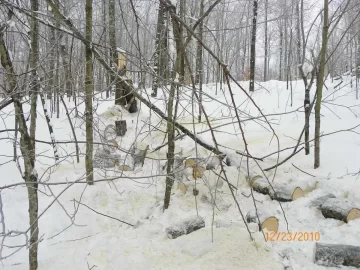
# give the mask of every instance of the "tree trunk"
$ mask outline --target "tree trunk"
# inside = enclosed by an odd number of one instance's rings
[[[168,30],[166,25],[167,15],[164,5],[160,2],[159,6],[157,26],[157,31],[155,44],[154,65],[154,70],[156,74],[153,80],[152,91],[151,96],[156,97],[157,95],[157,89],[162,86],[167,78],[168,68],[168,41],[167,43],[168,37]]]
[[[267,79],[268,67],[268,26],[267,22],[268,18],[268,0],[265,0],[265,31],[264,35],[265,35],[264,55],[264,81],[268,80]]]
[[[87,46],[85,46],[86,70],[85,81],[85,91],[86,97],[85,101],[86,131],[86,155],[85,159],[86,171],[86,179],[89,185],[91,185],[94,183],[93,172],[93,110],[92,100],[93,90],[93,84],[92,77],[93,73],[92,50],[93,49],[88,46],[92,46],[92,0],[86,0],[85,10],[86,16],[86,39],[91,43]]]
[[[202,93],[203,73],[203,49],[201,44],[198,40],[197,44],[197,48],[196,53],[197,53],[196,58],[196,70],[195,83],[198,84],[199,90],[199,104],[198,121],[200,124],[201,120],[201,111]],[[198,35],[201,41],[203,40],[203,20],[199,23]],[[200,9],[199,18],[203,17],[204,9],[204,0],[200,0]]]
[[[115,26],[115,0],[109,0],[109,27],[108,25],[109,33],[110,57],[110,65],[113,69],[114,71],[118,71],[117,62],[118,62],[117,57],[116,37]],[[117,76],[114,74],[110,74],[110,80],[111,92],[115,92],[115,104],[118,105],[125,105],[125,99],[122,97],[125,96],[121,92],[120,88],[117,87]]]
[[[164,210],[168,208],[170,203],[171,193],[175,177],[173,168],[174,162],[174,157],[175,143],[174,139],[175,135],[175,130],[173,122],[173,106],[175,95],[175,91],[177,86],[174,82],[177,74],[181,73],[181,59],[185,59],[184,55],[183,38],[179,23],[176,19],[172,18],[174,38],[176,45],[176,57],[175,66],[172,73],[172,82],[169,95],[168,102],[167,128],[168,138],[167,166],[166,186],[164,200]]]
[[[253,5],[253,14],[252,33],[251,41],[250,64],[250,78],[249,91],[252,92],[254,91],[255,77],[255,68],[256,46],[256,42],[257,16],[258,3],[257,0],[254,0]]]
[[[10,56],[5,44],[3,31],[0,31],[0,53],[1,63],[5,70],[10,88],[8,93],[12,98],[14,102],[15,113],[15,117],[18,124],[19,132],[21,136],[20,141],[20,147],[24,162],[25,171],[23,177],[27,186],[29,205],[29,219],[30,229],[29,246],[29,270],[36,270],[38,265],[38,233],[39,235],[38,226],[38,199],[37,190],[38,186],[37,181],[37,174],[34,167],[35,163],[34,146],[28,131],[23,109],[21,101],[19,99],[19,95],[15,93],[18,83],[16,80],[16,76]],[[32,0],[31,4],[32,12],[37,11],[38,5],[37,0]],[[34,24],[37,24],[36,20],[32,18],[31,27],[33,29]]]
[[[328,20],[328,0],[324,0],[324,17],[322,39],[322,43],[320,59],[320,63],[317,87],[317,97],[315,107],[315,149],[314,154],[315,158],[314,163],[314,169],[318,168],[320,165],[320,120],[321,114],[320,116],[321,109],[322,93],[325,75],[326,53],[327,49],[328,35],[328,27],[329,29]]]

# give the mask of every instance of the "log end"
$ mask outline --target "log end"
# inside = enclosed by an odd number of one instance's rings
[[[191,159],[187,159],[185,162],[185,167],[192,167],[196,166],[197,163],[195,159],[189,158]]]
[[[277,233],[279,226],[279,222],[277,218],[273,216],[272,216],[268,218],[261,224],[261,229],[267,229],[269,231],[273,231],[273,232]]]
[[[350,210],[347,216],[346,221],[348,222],[352,220],[359,219],[360,217],[360,209],[356,208],[354,208]]]
[[[193,169],[193,177],[195,180],[202,177],[204,173],[206,170],[206,168],[199,166],[194,166]]]
[[[130,166],[126,165],[120,165],[118,166],[119,170],[124,171],[132,171],[132,168]]]
[[[181,193],[185,195],[187,191],[187,187],[184,183],[180,183],[177,188],[181,191]]]
[[[292,199],[293,201],[299,198],[304,197],[304,192],[300,187],[296,187],[292,195]]]

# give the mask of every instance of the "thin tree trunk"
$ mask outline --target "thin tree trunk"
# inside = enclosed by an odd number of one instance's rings
[[[68,109],[65,102],[63,98],[63,96],[60,97],[63,105],[65,109],[68,120],[74,137],[74,140],[76,149],[77,163],[80,163],[79,154],[79,147],[75,130],[74,126],[72,122],[71,117],[69,113]]]
[[[203,49],[201,44],[198,40],[197,44],[197,48],[196,53],[197,53],[196,58],[196,70],[195,83],[198,84],[199,90],[199,104],[198,121],[200,124],[201,120],[201,111],[202,93],[203,73]],[[203,37],[203,20],[199,23],[198,35],[202,43]],[[203,17],[204,9],[204,0],[200,0],[200,9],[199,18]]]
[[[316,170],[320,165],[320,125],[321,119],[320,121],[321,114],[320,116],[321,109],[322,93],[325,75],[326,54],[327,48],[329,23],[328,22],[328,4],[329,6],[328,0],[324,0],[324,17],[322,39],[322,43],[320,59],[320,63],[317,87],[317,97],[315,107],[315,136],[314,167]]]
[[[264,55],[264,81],[267,81],[268,65],[268,22],[267,24],[268,16],[268,0],[265,0],[265,31],[264,36],[265,34]]]
[[[156,74],[153,80],[152,91],[151,96],[156,97],[157,95],[157,89],[161,87],[164,83],[167,78],[166,73],[167,75],[168,64],[167,57],[168,53],[167,48],[167,27],[166,25],[167,13],[163,4],[159,3],[158,19],[157,24],[157,31],[155,44],[154,65],[154,70]]]
[[[39,235],[38,226],[38,199],[37,190],[38,186],[37,181],[37,174],[34,167],[35,163],[34,146],[28,131],[23,109],[21,101],[19,99],[19,95],[15,93],[17,88],[18,83],[16,80],[16,76],[10,56],[5,44],[3,31],[0,31],[0,53],[1,65],[4,67],[10,88],[8,93],[13,98],[15,111],[15,117],[18,124],[20,136],[20,148],[24,162],[24,166],[25,170],[23,176],[27,186],[29,206],[29,222],[30,226],[29,249],[29,270],[36,270],[38,265],[38,233]],[[37,0],[31,0],[32,13],[37,10]],[[32,35],[37,33],[37,27],[33,26],[38,24],[35,19],[31,19],[31,28],[36,30]],[[33,51],[32,52],[36,51],[34,47],[32,47]]]
[[[94,185],[93,168],[93,111],[92,99],[93,89],[93,80],[92,82],[93,69],[92,48],[85,46],[86,69],[85,88],[86,99],[85,100],[86,131],[86,158],[85,156],[86,174],[87,174],[86,179],[89,185]],[[85,10],[86,16],[86,38],[91,44],[92,40],[92,0],[86,0]]]
[[[256,46],[256,42],[257,16],[258,3],[257,0],[254,0],[253,5],[253,16],[252,31],[251,46],[251,50],[250,55],[251,53],[250,60],[250,78],[249,91],[252,92],[254,91],[255,79],[255,70]]]
[[[164,205],[163,210],[168,209],[170,204],[171,192],[173,186],[174,180],[174,173],[173,169],[174,161],[174,155],[175,143],[174,139],[175,135],[175,130],[173,122],[173,106],[175,95],[175,91],[177,86],[174,81],[176,77],[181,71],[182,66],[181,59],[185,59],[184,55],[183,38],[181,31],[180,26],[176,19],[172,19],[174,37],[176,45],[176,57],[175,66],[172,73],[172,83],[170,89],[169,97],[168,102],[167,128],[168,140],[167,165],[167,172],[165,193],[164,200]]]
[[[57,145],[56,144],[55,137],[53,129],[53,125],[51,123],[50,116],[48,112],[46,107],[46,103],[45,98],[43,94],[43,91],[41,91],[40,94],[44,115],[46,119],[52,143],[55,159],[57,161],[59,160],[58,149]]]
[[[115,0],[110,0],[109,3],[109,34],[110,56],[110,66],[116,71],[118,71],[117,60],[117,49],[116,42],[115,21]],[[124,94],[118,86],[117,81],[117,77],[114,73],[110,75],[111,87],[111,91],[116,93],[115,94],[115,104],[118,105],[125,105],[126,101],[125,102]]]

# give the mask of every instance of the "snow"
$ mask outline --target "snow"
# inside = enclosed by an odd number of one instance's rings
[[[117,46],[116,51],[120,53],[125,53],[126,51],[119,47],[118,48]]]
[[[212,194],[216,192],[218,208],[214,208],[214,218],[212,205],[200,199],[202,195],[209,195],[209,189],[202,179],[194,181],[190,175],[183,181],[187,186],[187,192],[184,196],[178,189],[175,181],[169,209],[163,212],[163,196],[165,188],[165,173],[161,169],[165,164],[167,147],[152,154],[152,159],[146,159],[144,167],[132,172],[120,172],[116,170],[94,170],[95,180],[118,178],[113,181],[96,182],[93,186],[72,183],[79,180],[84,181],[85,165],[84,159],[86,146],[80,142],[80,164],[76,163],[74,143],[59,144],[56,148],[60,160],[65,159],[60,165],[54,165],[52,145],[36,142],[36,170],[42,183],[68,183],[64,185],[39,186],[39,214],[52,205],[39,220],[39,232],[43,239],[39,245],[39,270],[80,269],[112,269],[282,269],[286,266],[294,270],[301,269],[321,270],[338,268],[326,268],[313,263],[314,242],[265,242],[262,233],[257,232],[253,223],[249,227],[255,241],[251,240],[226,182],[215,189],[217,179],[206,171]],[[280,205],[265,195],[254,193],[257,206],[274,214],[279,220],[279,232],[321,232],[321,243],[345,244],[359,246],[360,240],[360,220],[353,220],[348,223],[323,217],[314,200],[332,193],[341,201],[360,202],[359,162],[360,158],[358,128],[351,132],[339,132],[321,138],[321,168],[313,170],[313,146],[308,157],[302,151],[277,169],[266,172],[269,180],[281,184],[295,184],[305,190],[305,197]],[[233,110],[223,117],[224,105],[231,99],[224,85],[225,96],[220,90],[215,96],[216,84],[204,85],[203,104],[213,127],[225,124],[214,132],[221,151],[232,154],[241,167],[240,171],[235,167],[225,167],[229,182],[238,188],[234,193],[244,216],[255,208],[251,195],[247,182],[246,158],[236,154],[234,150],[244,153],[244,143]],[[290,93],[286,88],[286,82],[272,81],[258,83],[252,97],[266,115],[273,114],[267,117],[279,138],[281,149],[294,146],[304,124],[303,100],[304,96],[303,81],[293,81],[293,108],[288,101]],[[144,106],[139,114],[129,114],[109,100],[100,102],[95,99],[93,106],[97,108],[94,121],[98,130],[102,131],[120,117],[127,120],[128,131],[125,136],[117,139],[120,149],[113,150],[115,154],[124,156],[137,137],[139,141],[150,145],[149,153],[156,147],[163,144],[166,122],[159,123],[159,117]],[[359,124],[360,102],[355,99],[355,88],[350,88],[349,77],[343,77],[345,86],[337,92],[330,78],[326,83],[329,90],[324,89],[324,99],[335,104],[351,106],[353,111],[329,103],[322,107],[321,131],[325,134],[348,129]],[[241,113],[242,125],[251,155],[261,158],[277,151],[278,145],[262,118],[252,121],[243,121],[252,116],[258,117],[259,113],[237,86],[232,84],[235,101]],[[28,208],[26,187],[22,185],[11,189],[1,189],[7,231],[24,231],[28,229]],[[14,162],[4,163],[12,159],[12,145],[7,138],[14,134],[2,132],[0,136],[0,148],[3,154],[0,158],[1,187],[24,182]],[[205,228],[174,239],[168,239],[165,229],[196,214],[196,207],[199,214],[205,221]],[[63,112],[58,119],[53,117],[54,134],[59,142],[73,140],[67,117]],[[4,269],[28,269],[27,248],[22,249],[2,262]],[[179,107],[184,109],[178,121],[193,132],[193,120],[187,112],[191,112],[191,106],[188,102],[192,89],[182,89],[183,98]],[[36,136],[38,140],[49,142],[51,138],[45,118],[38,116]],[[13,107],[9,106],[1,112],[0,131],[14,126]],[[195,123],[196,136],[208,144],[213,145],[212,136],[206,123]],[[176,142],[176,146],[195,157],[195,143],[185,136]],[[78,141],[85,141],[85,126],[81,118],[76,118],[72,111],[71,119],[75,127]],[[15,246],[24,244],[24,234],[5,238],[6,246]],[[257,162],[266,169],[277,163],[277,153]],[[165,113],[164,91],[159,91],[159,96],[150,100]],[[256,163],[249,159],[249,175],[263,175]],[[87,205],[96,211],[136,225],[130,226],[96,213],[77,202]],[[197,145],[198,155],[208,157],[210,152]],[[314,136],[314,116],[310,117],[310,137]],[[293,149],[280,152],[280,161],[292,153]],[[199,193],[196,204],[192,191],[196,184]],[[15,250],[5,247],[1,255],[6,256]],[[94,142],[101,142],[100,134],[94,131]],[[69,110],[75,107],[74,103],[66,100]],[[28,115],[30,108],[24,103],[24,114]],[[79,112],[84,112],[84,104],[80,102]],[[54,195],[59,197],[53,204]],[[315,87],[309,92],[313,96]]]

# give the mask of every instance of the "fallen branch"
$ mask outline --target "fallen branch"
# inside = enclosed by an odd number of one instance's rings
[[[94,212],[98,214],[109,218],[112,219],[116,220],[120,222],[134,227],[135,225],[128,223],[117,218],[104,214],[101,213],[82,203],[77,201],[77,200],[74,199],[73,201],[79,204],[84,206]]]

